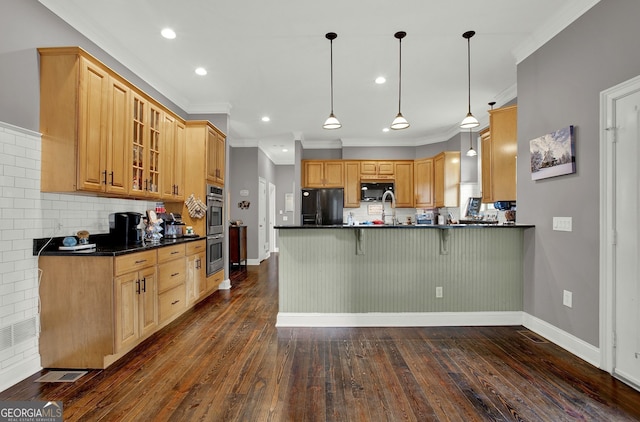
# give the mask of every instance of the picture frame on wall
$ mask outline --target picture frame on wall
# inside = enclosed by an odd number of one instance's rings
[[[574,126],[571,125],[534,139],[530,141],[530,154],[531,176],[532,180],[537,180],[571,174],[576,172],[575,141],[575,133]]]

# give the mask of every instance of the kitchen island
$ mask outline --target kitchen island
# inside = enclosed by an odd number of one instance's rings
[[[393,226],[279,226],[279,303],[278,326],[405,326],[521,324],[523,306],[523,259],[525,243],[533,241],[533,226],[527,225],[492,225]]]

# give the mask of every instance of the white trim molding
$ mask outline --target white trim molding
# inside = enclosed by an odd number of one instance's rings
[[[522,312],[516,311],[514,312],[425,312],[389,313],[372,312],[368,313],[294,313],[278,312],[276,327],[418,327],[441,326],[487,326],[510,325],[522,325]]]
[[[600,349],[538,318],[528,314],[524,313],[523,324],[527,328],[589,363],[595,367],[599,367],[600,361]]]

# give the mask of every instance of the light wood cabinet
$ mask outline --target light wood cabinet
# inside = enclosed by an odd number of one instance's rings
[[[162,127],[163,135],[162,150],[161,183],[161,197],[166,200],[173,201],[184,200],[184,179],[185,151],[186,137],[185,124],[168,114],[164,114]]]
[[[321,188],[344,187],[344,165],[342,160],[302,160],[303,177],[302,180],[303,187],[310,188]]]
[[[131,348],[137,344],[141,338],[144,338],[156,330],[158,323],[156,280],[156,267],[154,265],[145,269],[116,277],[114,282],[115,288],[115,353]]]
[[[185,255],[186,251],[184,244],[179,244],[158,249],[158,307],[159,321],[161,324],[173,320],[186,308],[187,297],[186,290],[186,275],[187,271]]]
[[[224,281],[224,270],[221,270],[211,275],[206,277],[206,293],[210,293],[218,290],[219,285]]]
[[[395,161],[393,164],[395,179],[394,177],[394,182],[396,202],[396,207],[401,208],[410,208],[414,207],[414,161]]]
[[[132,96],[132,117],[133,126],[131,142],[129,148],[131,152],[130,165],[132,180],[129,190],[130,194],[135,197],[154,198],[160,198],[160,171],[162,120],[162,110],[142,96],[134,92]]]
[[[186,138],[184,178],[184,193],[185,199],[193,194],[194,198],[206,203],[206,187],[207,181],[222,186],[224,182],[224,136],[211,122],[203,120],[186,121]],[[206,235],[206,226],[205,218],[195,218],[190,216],[187,207],[183,201],[166,204],[167,211],[181,214],[184,223],[188,226],[192,226],[195,233],[202,236]],[[217,144],[221,152],[215,156],[221,157],[221,178],[215,178],[215,170],[213,177],[207,174],[207,169],[211,168],[208,164],[208,146]]]
[[[106,368],[131,350],[152,334],[168,324],[198,300],[202,300],[209,293],[215,291],[224,278],[224,270],[207,279],[205,272],[205,239],[118,256],[40,256],[38,263],[43,272],[39,288],[41,302],[40,319],[41,330],[39,343],[42,366],[46,368]],[[197,297],[191,292],[193,300],[189,300],[187,285],[194,286],[198,293]],[[195,271],[188,271],[186,253]]]
[[[187,292],[187,306],[195,303],[206,293],[206,270],[205,266],[206,260],[206,244],[204,239],[200,241],[192,242],[186,245],[187,265],[186,290]]]
[[[433,208],[435,205],[433,191],[433,180],[434,176],[433,163],[433,158],[422,158],[414,161],[414,176],[415,198],[415,208]]]
[[[480,133],[481,155],[481,174],[482,202],[487,203],[493,202],[492,183],[492,179],[493,179],[491,170],[492,166],[491,151],[491,144],[490,131],[488,128]]]
[[[486,135],[487,139],[482,138],[482,170],[483,202],[488,203],[499,201],[516,201],[516,195],[517,122],[517,106],[510,106],[488,111],[490,115],[489,131]]]
[[[434,167],[434,203],[435,207],[455,207],[459,206],[460,164],[460,151],[445,151],[433,157]]]
[[[224,186],[225,162],[226,158],[225,135],[212,125],[211,124],[207,131],[206,153],[207,161],[206,165],[207,173],[207,181],[208,181],[219,186]]]
[[[361,179],[392,179],[395,174],[395,166],[393,161],[361,161],[360,164]]]
[[[360,206],[361,191],[360,184],[360,161],[344,161],[344,208],[359,208]]]
[[[130,128],[128,117],[130,90],[123,80],[109,73],[108,68],[81,55],[78,48],[40,49],[40,130],[43,135],[41,185],[42,191],[61,192],[79,191],[100,193],[125,194],[128,188],[126,168],[128,158],[125,144]]]
[[[123,196],[143,199],[160,198],[161,176],[172,194],[163,197],[170,202],[184,200],[184,121],[79,47],[57,48],[40,48],[40,130],[42,134],[42,155],[41,188],[42,192],[90,192],[113,197]],[[172,130],[164,131],[163,126],[166,120],[172,120]],[[170,151],[163,151],[165,138]],[[160,174],[163,167],[167,169],[167,174]],[[160,163],[162,157],[167,163]]]

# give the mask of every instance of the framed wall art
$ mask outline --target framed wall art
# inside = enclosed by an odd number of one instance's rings
[[[572,125],[540,137],[530,141],[531,165],[531,174],[532,180],[537,180],[569,174],[576,173],[575,144],[574,126]]]

